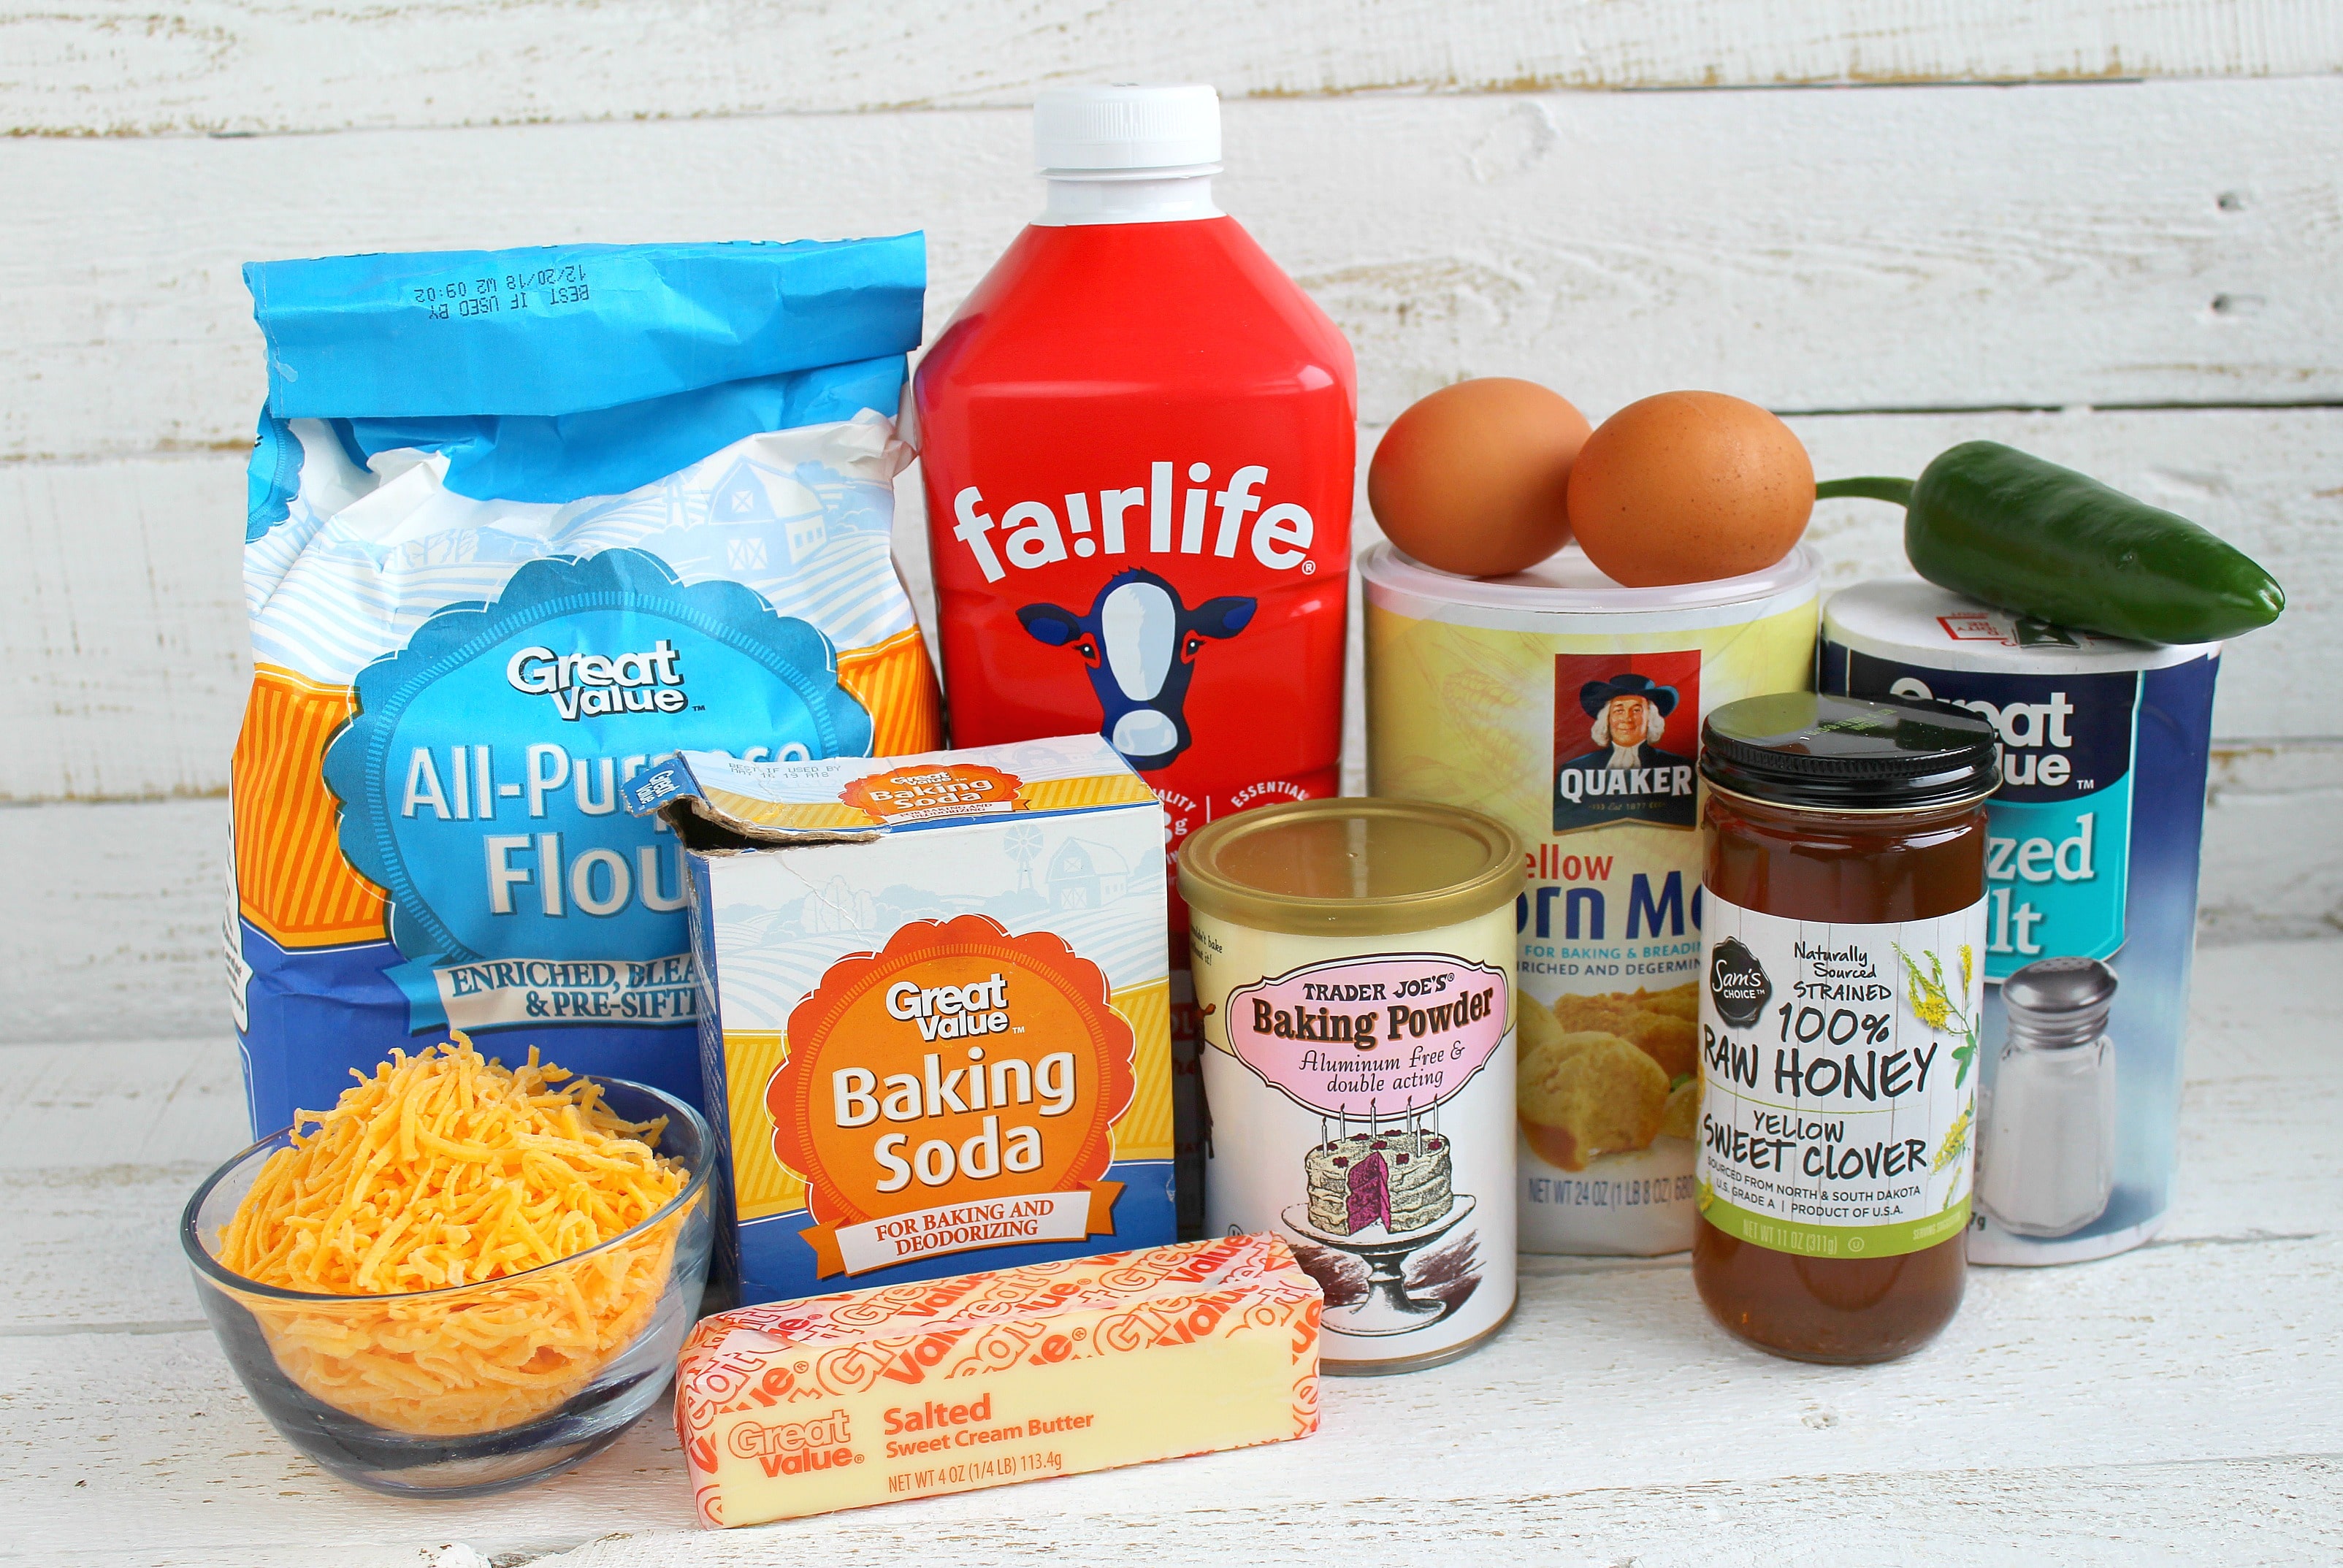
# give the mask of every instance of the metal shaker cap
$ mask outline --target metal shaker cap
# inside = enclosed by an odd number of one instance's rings
[[[2036,961],[2013,972],[2003,981],[2002,993],[2013,1040],[2037,1049],[2053,1049],[2087,1043],[2102,1034],[2118,984],[2115,971],[2102,960],[2077,957],[2058,957]]]

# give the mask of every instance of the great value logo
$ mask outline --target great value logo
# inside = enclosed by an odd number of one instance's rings
[[[1110,1004],[1104,972],[1049,930],[1014,936],[987,916],[904,924],[879,951],[840,958],[789,1013],[789,1054],[764,1090],[774,1158],[804,1177],[814,1226],[801,1232],[824,1273],[857,1273],[906,1261],[993,1245],[1073,1240],[1112,1230],[1111,1208],[1121,1184],[1101,1180],[1112,1160],[1112,1130],[1136,1092],[1131,1027]]]
[[[1965,671],[1920,671],[1855,653],[1848,662],[1853,694],[1946,701],[1976,713],[1994,726],[2000,744],[2003,778],[1997,799],[2035,802],[2090,793],[2113,786],[2129,771],[2137,678],[2135,673],[2006,676]]]
[[[2129,865],[2135,730],[2140,681],[2137,672],[2001,673],[1927,669],[1852,651],[1845,654],[1848,689],[1853,695],[1944,700],[1977,713],[1995,725],[2004,782],[1987,808],[1986,975],[1996,981],[2033,960],[2051,955],[2108,958],[2123,946]]]
[[[914,769],[900,768],[852,779],[840,793],[840,802],[861,810],[880,822],[892,823],[950,817],[997,814],[1014,810],[1023,781],[1019,777],[988,766],[955,763]]]
[[[861,1456],[852,1451],[849,1412],[841,1407],[824,1414],[796,1421],[768,1424],[749,1420],[735,1425],[726,1443],[734,1457],[758,1460],[768,1476],[809,1473],[860,1462]]]
[[[677,653],[670,640],[660,638],[651,649],[628,652],[611,658],[589,652],[557,653],[550,646],[534,645],[517,650],[506,665],[506,680],[516,691],[548,697],[565,722],[604,714],[644,712],[679,713],[688,705]]]
[[[413,1029],[554,1023],[687,1024],[694,1018],[682,850],[666,826],[626,814],[621,799],[631,781],[678,749],[727,748],[801,759],[869,754],[871,717],[837,681],[833,649],[811,625],[779,615],[752,589],[723,580],[685,585],[652,554],[624,549],[522,565],[493,603],[449,608],[422,623],[405,648],[366,667],[355,680],[357,710],[326,751],[324,779],[340,802],[339,845],[351,866],[391,896],[390,939],[406,961],[387,972],[408,996]]]

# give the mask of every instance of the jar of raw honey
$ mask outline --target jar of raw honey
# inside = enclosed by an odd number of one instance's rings
[[[1787,1357],[1847,1364],[1888,1360],[1925,1345],[1950,1321],[1961,1300],[1971,1193],[1985,932],[1986,801],[2000,779],[1994,729],[1979,716],[1947,705],[1794,693],[1748,699],[1716,709],[1704,728],[1703,970],[1699,1000],[1702,1109],[1697,1135],[1694,1282],[1713,1315],[1740,1339]]]

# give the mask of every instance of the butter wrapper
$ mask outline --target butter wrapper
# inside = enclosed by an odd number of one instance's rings
[[[1242,1235],[820,1296],[715,1315],[697,1326],[679,1355],[676,1419],[704,1526],[741,1525],[1302,1437],[1317,1430],[1321,1289],[1277,1237]]]

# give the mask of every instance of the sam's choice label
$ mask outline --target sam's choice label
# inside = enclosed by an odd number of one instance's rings
[[[1696,1167],[1700,1213],[1721,1231],[1770,1250],[1824,1258],[1883,1257],[1920,1251],[1960,1233],[1969,1218],[1983,975],[1978,966],[1986,904],[1926,920],[1872,924],[1797,920],[1751,911],[1709,893],[1706,902],[1699,1025],[1703,1076]]]
[[[1719,704],[1809,685],[1816,614],[1816,562],[1802,548],[1765,571],[1719,582],[1631,590],[1604,578],[1574,546],[1524,574],[1493,581],[1458,578],[1420,566],[1384,545],[1363,555],[1370,792],[1469,807],[1504,821],[1526,844],[1526,883],[1515,905],[1521,1040],[1517,1103],[1520,1246],[1536,1252],[1655,1254],[1688,1248],[1694,1232],[1694,990],[1703,922],[1696,763],[1702,718]]]
[[[2002,1121],[2024,1121],[2035,1111],[1995,1100],[2006,1033],[1999,982],[2029,963],[2064,958],[2106,960],[2120,981],[2106,1030],[2113,1044],[2116,1121],[2105,1208],[2061,1235],[2011,1231],[1981,1204],[1967,1252],[1973,1262],[2052,1263],[2104,1256],[2146,1241],[2162,1226],[2173,1171],[2217,647],[2158,647],[2099,637],[1980,605],[1924,582],[1883,580],[1835,594],[1825,614],[1820,661],[1821,689],[1862,697],[1890,695],[1952,701],[1989,719],[2000,734],[2004,783],[1988,805],[1983,1025],[1985,1101]],[[1977,1159],[1987,1169],[1996,1158],[1990,1135],[1982,1135]],[[2065,1111],[2035,1107],[2053,1121]]]

